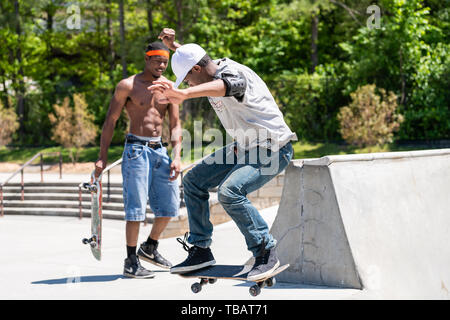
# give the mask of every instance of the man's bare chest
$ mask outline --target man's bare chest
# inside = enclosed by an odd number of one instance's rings
[[[166,103],[161,103],[158,101],[163,101],[164,97],[160,92],[152,94],[145,88],[139,88],[137,89],[132,89],[128,97],[126,106],[132,108],[138,108],[142,110],[146,110],[154,108],[163,113],[167,108],[168,104]]]

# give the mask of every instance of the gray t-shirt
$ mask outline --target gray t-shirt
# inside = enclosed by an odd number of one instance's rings
[[[226,131],[244,149],[249,149],[258,146],[269,148],[276,151],[292,140],[297,140],[296,134],[292,132],[285,122],[282,114],[272,95],[263,80],[253,71],[249,68],[230,59],[226,58],[213,61],[219,66],[214,78],[219,79],[225,76],[234,75],[243,77],[246,83],[246,87],[244,95],[237,98],[235,96],[221,97],[207,97]]]

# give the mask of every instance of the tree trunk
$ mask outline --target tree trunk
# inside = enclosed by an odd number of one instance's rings
[[[177,19],[176,23],[177,27],[176,32],[177,30],[177,37],[180,43],[183,43],[184,41],[184,32],[183,13],[183,0],[175,0],[175,6],[177,14]]]
[[[18,75],[19,73],[17,96],[17,114],[19,118],[20,127],[19,128],[20,140],[23,141],[24,131],[25,106],[25,99],[24,97],[25,93],[24,74],[22,64],[21,38],[21,30],[19,6],[19,0],[14,0],[14,9],[15,25],[16,33],[19,39],[18,44],[16,51],[16,58],[18,62],[19,66]]]
[[[146,1],[147,5],[147,23],[150,36],[151,37],[153,37],[154,28],[153,27],[153,5],[152,0],[148,0]]]
[[[44,7],[44,11],[45,11],[47,16],[46,25],[46,33],[44,38],[46,45],[46,57],[47,69],[49,72],[49,79],[53,79],[55,75],[55,71],[52,65],[53,57],[53,49],[52,42],[53,34],[54,16],[56,12],[56,7],[51,3],[50,3]]]
[[[314,73],[315,69],[318,64],[318,50],[317,46],[318,36],[318,27],[319,21],[317,12],[312,14],[311,25],[311,73]]]
[[[401,78],[401,97],[400,104],[403,105],[405,104],[406,100],[406,82],[403,67],[403,59],[402,48],[400,48],[399,51],[400,72]]]
[[[2,79],[3,94],[2,95],[3,103],[5,107],[5,108],[9,109],[10,107],[8,97],[8,92],[6,83],[5,78],[5,73],[3,69],[0,69],[0,75]]]
[[[102,56],[103,50],[101,43],[101,31],[102,33],[101,27],[101,23],[102,17],[100,14],[95,16],[96,24],[97,44],[97,60],[99,72],[98,77],[99,75],[99,83],[101,82],[102,78],[102,74],[103,70],[102,65],[103,60]]]
[[[54,11],[52,7],[48,7],[50,8],[47,8],[47,31],[51,33],[53,30],[53,21]]]
[[[120,29],[121,51],[122,72],[122,77],[127,79],[128,75],[126,57],[126,47],[125,34],[124,13],[124,0],[119,0],[119,11]]]
[[[110,51],[109,56],[109,64],[110,78],[113,79],[113,72],[115,68],[115,55],[113,39],[113,33],[111,21],[111,0],[107,0],[106,9],[106,20],[107,28],[108,46]]]

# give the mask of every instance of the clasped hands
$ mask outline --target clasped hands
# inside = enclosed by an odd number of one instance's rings
[[[188,99],[188,95],[185,89],[180,89],[174,88],[174,83],[168,80],[158,80],[154,81],[152,85],[147,88],[153,95],[156,92],[163,94],[164,98],[159,101],[162,103],[181,104],[184,100]]]

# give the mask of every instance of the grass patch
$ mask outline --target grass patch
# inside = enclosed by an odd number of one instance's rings
[[[70,163],[71,159],[69,155],[69,150],[61,147],[38,148],[40,147],[32,148],[26,148],[18,147],[10,148],[2,147],[0,150],[0,162],[7,162],[23,164],[30,159],[36,154],[40,152],[49,153],[62,152],[63,163]],[[100,147],[89,147],[87,148],[80,149],[79,154],[78,162],[93,162],[97,160]],[[122,156],[123,146],[112,146],[109,148],[108,155],[109,161],[114,161]],[[43,159],[45,164],[51,164],[59,162],[59,157],[54,155],[44,155]],[[39,158],[34,161],[39,164]]]
[[[318,158],[329,155],[336,155],[355,154],[370,153],[391,152],[420,150],[427,149],[431,149],[434,147],[414,146],[415,145],[402,146],[394,144],[384,144],[386,145],[368,147],[360,148],[353,146],[343,144],[331,143],[318,143],[296,142],[293,144],[294,152],[294,159]]]
[[[293,142],[294,154],[294,159],[319,158],[328,155],[337,155],[401,151],[421,150],[426,149],[431,149],[434,147],[420,146],[401,146],[394,144],[388,144],[381,146],[359,148],[343,144],[331,143],[319,143]],[[38,148],[40,147],[32,148],[14,147],[12,148],[0,147],[0,162],[7,162],[23,164],[39,152],[48,152],[53,153],[62,151],[63,163],[70,163],[71,159],[69,155],[69,150],[61,147]],[[78,162],[94,162],[97,160],[100,147],[88,147],[80,149]],[[108,153],[108,164],[122,157],[123,145],[110,146]],[[207,144],[204,144],[200,150],[191,148],[191,163],[198,159],[199,154],[203,155]],[[57,163],[59,160],[58,156],[44,156],[44,163],[49,164]],[[168,147],[169,155],[171,152],[171,146]],[[39,163],[39,159],[35,159],[35,163]]]

